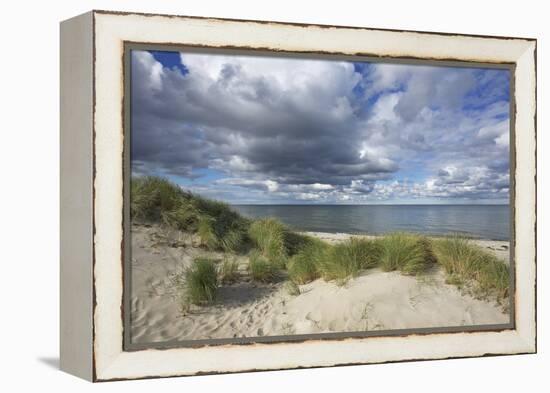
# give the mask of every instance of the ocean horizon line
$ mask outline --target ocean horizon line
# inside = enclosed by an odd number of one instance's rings
[[[285,224],[292,228],[306,231],[335,233],[386,233],[394,231],[406,231],[436,234],[463,233],[486,239],[510,239],[510,222],[511,210],[509,204],[469,204],[465,205],[453,204],[436,204],[432,205],[424,204],[371,204],[367,205],[347,204],[269,204],[236,204],[231,206],[241,214],[249,218],[275,217]]]

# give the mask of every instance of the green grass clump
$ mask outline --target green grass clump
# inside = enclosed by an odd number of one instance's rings
[[[449,276],[448,274],[445,280],[445,283],[448,284],[457,286],[460,289],[464,286],[465,282],[463,278],[461,276],[454,274],[450,274]]]
[[[287,256],[287,250],[285,244],[285,235],[287,231],[283,224],[274,218],[258,219],[252,223],[248,231],[248,234],[254,245],[265,258],[267,258],[270,263],[280,268],[285,267]]]
[[[235,252],[240,251],[245,247],[247,240],[247,224],[244,219],[235,217],[230,217],[231,213],[224,213],[219,216],[215,217],[207,215],[202,215],[199,220],[197,231],[202,243],[212,250],[219,249],[226,251],[231,251]]]
[[[182,198],[179,204],[173,210],[163,211],[160,215],[160,221],[167,226],[178,230],[195,232],[197,229],[202,216],[193,204],[191,199],[186,198]]]
[[[286,251],[288,257],[291,257],[298,253],[308,246],[314,241],[318,241],[319,240],[310,236],[299,233],[297,233],[287,229],[284,233],[284,243]]]
[[[319,266],[326,257],[327,252],[329,249],[329,245],[319,239],[309,238],[308,240],[300,251],[293,255],[288,264],[288,272],[290,280],[297,284],[305,284],[314,280],[320,277]]]
[[[293,281],[289,281],[285,284],[285,288],[288,294],[292,296],[297,296],[301,294],[301,292],[299,286]]]
[[[200,217],[197,227],[197,233],[200,239],[201,243],[209,249],[215,249],[219,247],[219,242],[215,232],[214,231],[213,223],[214,219],[210,217],[205,215],[205,216]]]
[[[167,180],[157,177],[133,177],[131,181],[131,217],[138,220],[159,222],[176,229],[198,233],[202,243],[210,249],[217,249],[227,251],[240,251],[247,247],[248,240],[247,233],[250,222],[233,210],[226,203],[207,199],[183,190],[178,186]]]
[[[137,177],[131,179],[131,198],[130,209],[132,217],[143,220],[160,221],[165,213],[170,212],[178,208],[181,204],[185,196],[184,192],[176,185],[162,178],[149,176],[145,177]]]
[[[492,254],[484,250],[479,246],[471,244],[468,240],[456,236],[434,241],[434,252],[438,261],[444,268],[448,276],[448,281],[452,283],[460,283],[459,287],[468,282],[473,282],[478,292],[483,296],[495,295],[498,300],[502,300],[508,296],[510,282],[509,269],[507,265]]]
[[[219,269],[219,275],[221,283],[228,284],[236,281],[238,277],[238,266],[239,268],[238,262],[234,257],[232,258],[225,256]]]
[[[190,303],[198,305],[201,304],[208,304],[214,301],[218,285],[217,269],[214,260],[206,258],[196,258],[191,266],[184,271],[185,283],[185,293],[186,297]]]
[[[380,247],[378,241],[360,238],[352,238],[347,241],[330,247],[324,258],[320,259],[319,268],[321,276],[326,280],[336,280],[341,283],[345,283],[348,278],[357,276],[361,270],[376,266],[380,253]]]
[[[212,250],[218,249],[235,252],[240,251],[244,248],[247,242],[247,230],[250,222],[234,211],[226,204],[222,202],[209,200],[195,195],[193,195],[193,206],[200,212],[198,220],[197,231],[202,243]]]
[[[199,210],[212,219],[211,226],[213,232],[218,240],[218,246],[225,250],[237,251],[246,241],[246,235],[250,222],[241,216],[228,205],[224,202],[210,200],[194,195],[195,204]]]
[[[383,270],[388,271],[398,270],[406,274],[417,274],[426,270],[435,260],[431,251],[431,246],[428,239],[414,235],[403,233],[393,233],[380,239],[381,248],[380,265]]]
[[[263,282],[274,282],[277,278],[277,274],[278,270],[276,266],[267,259],[260,253],[255,250],[250,253],[249,258],[249,263],[248,268],[252,278],[254,281]]]

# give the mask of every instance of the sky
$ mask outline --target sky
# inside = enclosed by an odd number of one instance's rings
[[[342,61],[322,59],[149,51],[134,51],[131,63],[131,163],[133,176],[151,175],[162,176],[195,193],[234,204],[506,204],[509,200],[509,125],[510,75],[508,70]]]

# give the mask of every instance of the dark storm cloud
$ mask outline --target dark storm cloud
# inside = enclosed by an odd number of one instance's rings
[[[361,128],[362,120],[355,115],[352,105],[354,99],[352,91],[359,77],[350,64],[290,60],[280,61],[278,73],[293,73],[297,65],[304,70],[294,73],[298,79],[283,86],[280,79],[255,75],[239,64],[223,64],[212,78],[201,69],[186,64],[190,74],[183,75],[176,70],[158,69],[154,59],[148,52],[137,52],[133,58],[133,135],[132,154],[135,161],[161,166],[168,171],[188,176],[194,168],[206,167],[213,164],[217,169],[266,175],[279,182],[292,184],[322,182],[349,184],[352,179],[395,172],[398,165],[387,157],[360,157],[360,143],[367,131]],[[317,69],[317,74],[309,75],[310,69]]]

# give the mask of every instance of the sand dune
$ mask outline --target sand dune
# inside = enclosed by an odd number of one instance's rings
[[[195,256],[204,255],[221,259],[222,254],[203,250],[197,247],[197,238],[179,232],[164,230],[157,226],[132,226],[132,241],[131,336],[134,343],[149,343],[176,340],[183,340],[339,332],[507,323],[510,317],[495,303],[475,299],[461,292],[454,286],[445,284],[444,272],[437,268],[420,277],[405,276],[397,272],[384,272],[377,269],[370,270],[340,286],[320,279],[300,287],[300,295],[294,296],[289,294],[283,281],[271,284],[259,284],[250,281],[246,272],[246,257],[240,257],[240,279],[234,284],[220,287],[215,304],[203,307],[195,306],[184,315],[181,310],[177,295],[170,283],[170,277],[190,264]],[[497,253],[506,254],[507,242],[490,242],[479,244]],[[345,240],[349,234],[313,234],[318,237],[334,242]]]

